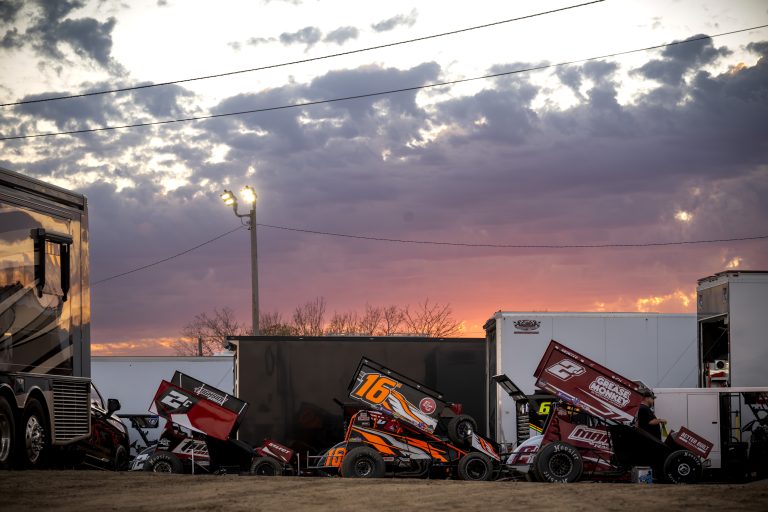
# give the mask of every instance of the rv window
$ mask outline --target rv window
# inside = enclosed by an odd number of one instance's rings
[[[62,297],[62,301],[66,301],[70,285],[70,252],[72,241],[71,236],[46,231],[44,228],[32,229],[31,235],[34,240],[35,250],[35,278],[37,282],[38,297],[41,297],[46,294]]]

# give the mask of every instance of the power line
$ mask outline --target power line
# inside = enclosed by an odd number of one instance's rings
[[[191,252],[239,230],[245,226],[239,226],[232,230],[228,231],[209,240],[172,256],[168,257],[146,265],[99,280],[92,283],[92,286],[136,272],[152,267],[176,258]]]
[[[673,46],[691,43],[768,27],[768,24],[707,36],[702,36],[681,41],[676,41],[643,48],[612,53],[593,57],[537,66],[476,77],[455,80],[423,85],[322,100],[242,111],[193,117],[116,126],[16,136],[0,137],[0,141],[15,140],[89,133],[187,122],[274,111],[373,97],[445,86],[505,76],[581,63],[653,50]]]
[[[77,94],[0,104],[0,107],[13,106],[93,96],[151,88],[189,82],[223,77],[306,63],[380,49],[392,47],[471,31],[500,25],[555,13],[603,2],[604,0],[593,0],[593,1],[509,19],[432,35],[359,49],[316,57],[248,69],[177,80],[143,85]]]
[[[581,244],[489,244],[415,240],[363,236],[311,230],[258,223],[258,226],[282,230],[329,236],[375,241],[414,244],[482,248],[544,249],[600,248],[633,248],[699,244],[718,243],[766,239],[768,235],[762,235],[749,237],[687,241],[638,243]]]
[[[593,249],[602,248],[633,248],[699,244],[720,243],[766,239],[768,235],[736,238],[688,241],[614,244],[486,244],[433,241],[397,239],[335,233],[257,223],[257,226],[281,230],[320,235],[384,242],[410,244],[449,246],[479,248],[536,249],[560,249],[583,248]],[[96,281],[91,285],[96,285],[108,281],[158,265],[184,255],[222,238],[243,228],[245,226],[239,226],[234,229],[226,232],[200,244],[174,255],[143,266]]]

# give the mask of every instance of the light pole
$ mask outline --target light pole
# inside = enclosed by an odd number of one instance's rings
[[[248,218],[247,224],[250,230],[251,246],[251,267],[252,289],[252,329],[254,337],[259,335],[259,307],[258,274],[257,239],[256,206],[257,193],[251,186],[245,186],[241,191],[241,198],[252,206],[248,214],[240,214],[238,211],[237,199],[231,191],[226,190],[220,195],[226,205],[232,206],[235,215],[240,218]]]

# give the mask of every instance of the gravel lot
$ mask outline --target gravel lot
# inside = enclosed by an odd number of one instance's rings
[[[579,511],[636,509],[640,512],[700,511],[768,510],[768,480],[738,485],[708,484],[689,486],[595,483],[551,484],[506,481],[490,482],[434,481],[398,479],[366,480],[346,480],[338,478],[256,477],[229,475],[171,475],[147,473],[84,471],[18,471],[0,473],[0,510],[91,511],[120,510],[163,512],[174,510],[258,511],[331,510],[338,512],[372,509],[412,510],[560,510]]]

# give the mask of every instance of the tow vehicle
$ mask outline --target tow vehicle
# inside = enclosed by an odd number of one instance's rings
[[[349,396],[360,405],[345,406],[349,418],[344,440],[334,446],[318,457],[314,469],[351,478],[379,478],[387,475],[425,477],[453,477],[464,480],[490,480],[498,476],[501,461],[496,444],[477,434],[475,420],[469,416],[462,414],[460,405],[444,402],[442,394],[367,358],[363,357],[349,386]]]
[[[241,400],[185,374],[176,371],[171,381],[162,381],[151,404],[150,412],[166,420],[165,427],[156,444],[140,452],[134,460],[131,469],[167,473],[194,473],[198,471],[217,473],[234,472],[265,476],[275,476],[292,473],[294,469],[292,465],[294,451],[268,438],[261,446],[254,447],[236,438],[236,433],[248,404]]]
[[[555,398],[541,436],[535,436],[518,446],[507,461],[509,466],[518,469],[527,468],[531,479],[552,482],[573,482],[586,478],[595,479],[626,480],[630,478],[632,468],[649,466],[657,479],[675,483],[696,483],[701,477],[703,464],[713,446],[711,442],[684,427],[670,433],[664,443],[635,426],[634,422],[641,400],[642,383],[631,381],[557,342],[552,339],[534,374],[537,388],[549,393]],[[504,376],[495,376],[494,380],[500,383],[516,401],[526,400],[523,394]]]

